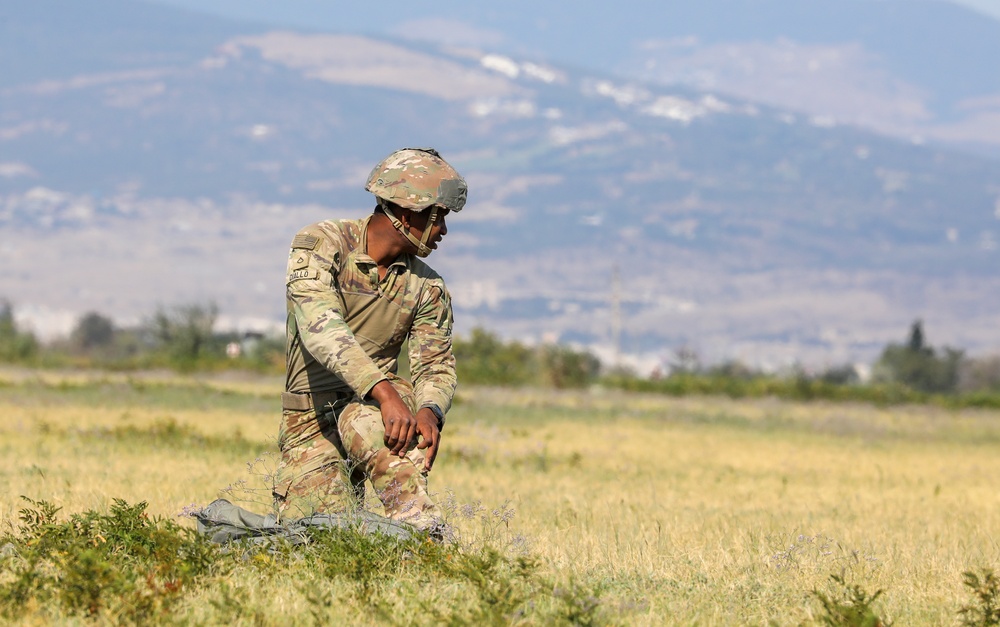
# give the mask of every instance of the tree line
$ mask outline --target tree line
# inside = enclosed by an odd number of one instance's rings
[[[763,373],[734,360],[705,368],[700,365],[696,355],[686,350],[679,351],[667,377],[645,379],[626,375],[609,378],[608,383],[627,390],[657,392],[680,396],[694,394],[721,394],[736,398],[772,396],[797,400],[817,399],[872,402],[877,404],[930,403],[954,407],[981,407],[1000,408],[1000,356],[970,357],[962,350],[947,346],[935,348],[926,342],[922,321],[915,320],[903,342],[888,342],[872,366],[870,377],[862,377],[855,365],[845,364],[814,373],[796,366],[781,374]]]
[[[183,371],[226,368],[275,369],[284,363],[283,339],[256,333],[221,332],[216,329],[219,308],[214,304],[189,304],[159,308],[134,326],[121,326],[105,315],[94,311],[85,313],[78,319],[69,336],[42,344],[30,330],[20,328],[15,319],[12,304],[4,302],[0,304],[0,361],[42,367],[90,367],[117,370],[130,370],[148,368],[167,368]]]
[[[862,378],[854,365],[844,364],[814,373],[798,367],[779,374],[764,372],[735,360],[704,367],[693,350],[678,348],[665,373],[642,377],[626,368],[605,366],[588,350],[560,344],[533,345],[505,340],[485,329],[476,328],[466,337],[455,337],[454,350],[462,383],[503,386],[546,386],[556,388],[581,388],[594,385],[669,394],[723,394],[735,397],[775,396],[800,399],[820,398],[882,402],[942,402],[1000,407],[1000,355],[974,358],[957,348],[932,346],[927,342],[921,320],[914,321],[903,341],[887,343],[871,370],[871,378]],[[103,314],[91,311],[81,316],[68,337],[42,344],[29,330],[19,328],[10,302],[0,302],[0,362],[39,366],[90,367],[113,369],[171,368],[182,371],[239,368],[268,372],[282,372],[284,361],[284,337],[253,333],[221,332],[215,329],[219,310],[213,303],[160,307],[133,327],[122,327]],[[403,347],[400,369],[407,371],[406,351]]]

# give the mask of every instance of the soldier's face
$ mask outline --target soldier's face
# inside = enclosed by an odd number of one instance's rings
[[[427,243],[428,248],[434,250],[447,233],[446,218],[450,211],[446,209],[439,209],[435,222],[429,226],[427,223],[432,211],[428,210],[421,212],[410,212],[410,219],[408,227],[412,235],[418,239],[422,239],[424,232],[427,228],[431,229],[430,237]]]

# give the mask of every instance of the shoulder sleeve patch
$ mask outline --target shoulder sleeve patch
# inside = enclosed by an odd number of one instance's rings
[[[313,235],[303,233],[299,233],[293,238],[291,248],[296,249],[303,249],[314,250],[319,241],[319,238]]]
[[[293,248],[293,252],[290,256],[289,270],[298,270],[307,267],[309,264],[310,253],[302,252],[295,253]]]

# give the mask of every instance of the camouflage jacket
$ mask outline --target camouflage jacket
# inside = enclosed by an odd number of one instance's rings
[[[452,346],[452,310],[450,296],[441,277],[415,255],[404,254],[391,264],[380,282],[376,262],[365,253],[369,217],[361,220],[323,221],[303,228],[293,239],[287,269],[286,292],[288,314],[286,353],[286,392],[352,392],[364,398],[375,384],[396,372],[399,351],[409,335],[409,360],[417,407],[435,406],[442,414],[449,410],[457,383]]]

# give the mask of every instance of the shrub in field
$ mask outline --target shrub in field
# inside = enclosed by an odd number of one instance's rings
[[[505,342],[496,335],[480,328],[475,328],[468,339],[456,338],[453,347],[460,379],[465,382],[478,384],[508,386],[543,384],[558,388],[574,388],[585,387],[595,380],[601,365],[599,360],[589,352],[560,345],[548,345],[535,349],[515,341]]]
[[[263,560],[249,559],[249,563],[260,563],[271,570],[296,562],[315,576],[298,585],[316,624],[333,622],[349,608],[360,609],[381,622],[397,622],[402,614],[411,624],[507,625],[520,622],[559,625],[600,625],[606,622],[597,592],[581,582],[560,587],[541,574],[539,560],[525,554],[513,555],[493,545],[464,546],[460,543],[440,543],[420,535],[406,539],[375,533],[364,533],[348,528],[310,529],[310,544]]]
[[[415,543],[400,542],[396,538],[381,534],[365,534],[352,529],[334,528],[314,531],[312,535],[313,541],[309,550],[310,558],[318,567],[325,578],[334,579],[341,577],[352,580],[358,597],[365,603],[377,606],[376,591],[381,581],[400,575],[407,565],[406,561],[433,562],[435,555],[435,546],[419,542]]]
[[[27,499],[17,528],[11,528],[0,540],[0,615],[10,620],[45,623],[81,619],[114,624],[252,624],[312,622],[319,624],[343,622],[346,617],[363,617],[374,622],[407,622],[411,624],[509,624],[598,625],[607,622],[596,587],[577,581],[561,585],[543,573],[540,561],[493,535],[510,519],[511,511],[504,506],[490,512],[478,505],[470,508],[472,517],[482,517],[487,528],[468,542],[436,542],[419,533],[405,539],[348,528],[312,528],[304,546],[275,538],[265,542],[242,541],[219,548],[193,529],[147,515],[145,502],[134,505],[116,499],[107,512],[87,511],[60,521],[58,508],[46,502]],[[274,591],[292,595],[292,606],[273,602]]]
[[[4,544],[3,565],[5,576],[0,582],[0,609],[6,617],[16,618],[26,607],[58,605],[65,613],[104,618],[114,622],[135,623],[148,621],[168,612],[192,584],[215,567],[217,549],[193,531],[168,520],[152,518],[145,513],[146,503],[132,505],[116,499],[107,513],[88,511],[63,521],[55,519],[59,509],[47,502],[25,499],[28,504],[19,513],[21,523],[15,533],[7,533],[0,541]]]
[[[984,568],[978,573],[971,571],[963,572],[963,582],[972,594],[974,598],[973,603],[962,607],[958,612],[963,626],[968,627],[988,627],[1000,625],[1000,580],[991,569]]]
[[[24,362],[34,357],[38,349],[38,343],[34,335],[29,332],[19,329],[14,317],[12,305],[8,302],[0,300],[0,361],[13,362]]]
[[[44,352],[48,362],[53,364],[70,363],[79,367],[96,367],[118,369],[138,368],[143,357],[142,352],[148,348],[143,336],[137,328],[119,328],[112,319],[100,313],[91,311],[81,316],[67,340],[58,340],[48,343]]]
[[[965,359],[959,369],[959,376],[958,387],[961,392],[968,392],[987,391],[1000,392],[1000,354],[986,357]]]
[[[553,591],[556,598],[562,601],[563,607],[560,616],[567,624],[585,627],[600,625],[605,623],[600,610],[600,600],[593,589],[572,579],[566,586],[558,587]]]
[[[849,584],[843,574],[834,574],[830,576],[832,590],[829,594],[818,590],[813,590],[813,594],[821,604],[824,613],[820,616],[821,624],[831,627],[890,627],[891,623],[881,618],[875,610],[874,605],[877,599],[881,596],[883,591],[879,590],[872,594],[867,592],[859,584]]]
[[[213,303],[207,304],[194,304],[158,309],[146,324],[148,333],[160,351],[171,365],[182,370],[190,370],[197,366],[199,361],[211,357],[211,354],[222,355],[221,347],[212,345],[216,340],[213,330],[218,316],[218,307]]]
[[[579,388],[587,386],[596,378],[601,366],[600,361],[589,352],[559,345],[550,345],[542,348],[540,354],[541,368],[545,382],[556,388]]]
[[[460,379],[472,383],[491,385],[526,385],[538,376],[534,353],[531,349],[517,342],[504,342],[496,335],[480,328],[475,328],[468,339],[456,338],[453,347]]]
[[[874,369],[876,380],[899,383],[918,391],[930,393],[947,393],[954,392],[958,383],[959,367],[963,359],[963,351],[945,347],[940,353],[925,343],[921,320],[913,322],[908,342],[904,344],[889,344],[883,351]]]
[[[78,348],[85,351],[110,345],[114,341],[116,330],[114,323],[111,319],[97,312],[91,311],[80,317],[70,336],[71,342]]]

